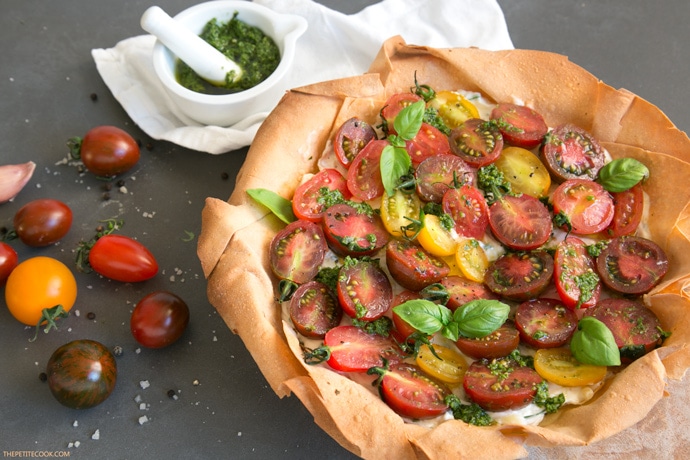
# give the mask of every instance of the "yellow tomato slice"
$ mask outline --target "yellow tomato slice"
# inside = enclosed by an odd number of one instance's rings
[[[432,254],[441,257],[455,255],[456,246],[456,242],[453,238],[450,232],[443,227],[438,216],[431,214],[426,214],[423,219],[423,225],[417,237],[418,241],[425,250]]]
[[[606,375],[607,370],[607,366],[597,366],[581,363],[574,358],[568,348],[551,348],[549,349],[539,349],[536,353],[534,359],[534,365],[535,369],[542,378],[559,385],[566,387],[574,387],[595,384],[603,380]]]
[[[454,128],[460,125],[470,118],[479,118],[479,113],[476,107],[468,100],[463,96],[457,93],[450,91],[441,91],[436,93],[435,98],[430,101],[429,105],[438,110],[439,115],[450,129]]]
[[[413,236],[416,231],[409,229],[404,229],[414,222],[419,220],[421,207],[421,201],[415,193],[407,194],[397,189],[392,196],[388,196],[385,192],[382,198],[380,210],[382,222],[389,233],[395,236],[402,236],[404,231],[406,236]]]
[[[463,356],[456,351],[444,346],[435,344],[433,346],[436,357],[427,344],[423,344],[420,348],[416,358],[416,364],[425,372],[431,376],[441,381],[452,384],[461,383],[468,366],[467,362]]]
[[[551,179],[548,171],[545,166],[537,156],[528,150],[518,147],[511,146],[503,149],[501,154],[495,162],[496,167],[503,173],[506,180],[510,182],[514,192],[527,194],[537,198],[543,197],[547,195],[551,184]]]
[[[477,240],[473,238],[463,238],[457,243],[456,257],[456,261],[463,275],[467,278],[473,281],[480,282],[484,282],[484,277],[489,265],[489,261],[485,252]]]

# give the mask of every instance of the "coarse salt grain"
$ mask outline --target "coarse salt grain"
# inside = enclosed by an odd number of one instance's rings
[[[143,380],[139,382],[142,389],[145,389],[149,387],[150,385],[149,381],[147,380]]]
[[[140,417],[139,416],[138,422],[141,426],[142,425],[146,423],[150,421],[149,420],[147,416],[145,415]]]
[[[100,438],[100,433],[99,429],[96,429],[94,433],[92,434],[91,439],[94,440],[99,440]]]

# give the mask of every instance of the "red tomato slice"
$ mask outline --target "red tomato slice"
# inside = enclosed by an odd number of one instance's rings
[[[382,140],[373,140],[366,145],[353,160],[348,170],[347,179],[347,186],[352,196],[361,201],[367,201],[380,196],[384,193],[384,188],[381,176],[380,163],[380,159],[384,148],[389,145],[388,141]]]
[[[577,327],[578,319],[576,315],[572,310],[568,309],[558,299],[542,298],[521,303],[517,308],[515,314],[515,323],[522,341],[535,348],[554,348],[563,346],[567,343]]]
[[[386,264],[391,275],[402,287],[415,291],[418,291],[431,284],[436,283],[449,274],[450,270],[449,266],[443,260],[432,255],[427,252],[421,247],[407,241],[397,240],[390,240],[386,247]]]
[[[330,349],[330,356],[326,363],[336,371],[362,373],[373,367],[382,366],[384,357],[391,364],[401,361],[402,352],[392,339],[375,334],[370,334],[355,326],[337,326],[327,332],[324,338],[324,345]]]
[[[451,153],[448,138],[443,133],[433,126],[423,122],[420,129],[414,138],[405,142],[405,148],[409,155],[413,165],[417,165],[426,159],[436,155],[447,155]]]
[[[381,317],[390,309],[392,301],[392,287],[387,276],[377,263],[365,260],[359,260],[355,263],[341,267],[338,279],[337,290],[339,300],[344,312],[351,317],[366,321],[372,321]]]
[[[413,419],[425,419],[439,416],[445,413],[448,408],[444,399],[451,393],[446,385],[428,376],[417,366],[405,363],[392,364],[384,373],[379,383],[380,394],[385,403],[399,415]]]
[[[484,283],[477,282],[458,276],[449,276],[442,279],[440,282],[445,288],[450,296],[446,306],[453,311],[472,300],[481,299],[498,300],[499,296],[490,291]]]
[[[601,291],[601,284],[596,274],[594,261],[587,252],[585,243],[577,237],[569,236],[558,244],[554,257],[554,280],[559,296],[565,305],[571,309],[592,307],[598,302]]]
[[[576,179],[580,178],[592,180],[596,179],[599,171],[606,161],[605,153],[596,139],[589,133],[583,129],[571,124],[565,124],[557,127],[545,136],[545,140],[541,150],[543,159],[552,176],[560,182],[570,179]]]
[[[518,331],[513,327],[504,325],[485,337],[479,338],[471,338],[461,337],[456,341],[456,345],[461,352],[470,357],[476,359],[496,359],[504,357],[508,355],[517,348],[520,342],[520,337]]]
[[[378,215],[360,212],[351,205],[345,203],[341,203],[330,207],[325,211],[322,221],[322,226],[328,244],[334,252],[341,255],[360,256],[371,255],[385,246],[389,239],[389,234],[386,230]]]
[[[590,180],[580,179],[569,179],[558,186],[551,197],[555,214],[563,213],[568,219],[572,228],[572,233],[584,235],[597,233],[607,228],[613,219],[614,213],[613,199],[609,193],[599,184]]]
[[[502,411],[521,408],[532,402],[536,393],[536,386],[543,381],[535,370],[526,366],[518,366],[512,359],[505,358],[500,361],[508,374],[506,378],[499,380],[499,376],[493,374],[484,360],[475,362],[468,368],[462,385],[470,399],[487,411]],[[506,372],[501,372],[502,376]]]
[[[443,196],[449,189],[458,187],[462,185],[474,185],[476,182],[476,171],[460,158],[454,155],[436,155],[426,159],[419,164],[415,171],[415,175],[417,182],[417,192],[423,200],[430,202],[441,203]]]
[[[422,100],[422,98],[414,93],[409,92],[407,93],[397,93],[392,95],[385,104],[380,114],[384,124],[384,131],[386,131],[390,134],[395,134],[394,121],[399,112],[404,108],[418,101]]]
[[[516,196],[505,196],[493,203],[489,208],[488,221],[493,234],[500,242],[512,249],[522,251],[535,249],[544,244],[550,236],[553,229],[552,219],[547,207],[536,198],[527,194]]]
[[[627,190],[622,192],[612,193],[614,208],[614,214],[610,225],[606,230],[607,236],[612,238],[621,236],[634,234],[642,219],[644,204],[644,196],[641,184],[638,184]]]
[[[343,312],[336,298],[325,284],[317,281],[311,281],[300,286],[294,293],[290,301],[290,317],[296,330],[301,334],[310,338],[323,338],[328,331],[340,323]]]
[[[472,166],[477,168],[488,165],[497,159],[503,147],[503,138],[497,127],[493,124],[481,119],[475,118],[466,121],[458,127],[453,129],[449,137],[451,151]]]
[[[317,224],[308,221],[298,220],[288,225],[275,236],[270,245],[269,254],[272,271],[278,278],[290,280],[298,284],[303,284],[314,278],[318,271],[328,248],[321,227]]]
[[[509,144],[527,149],[531,149],[537,147],[542,141],[548,131],[548,127],[542,115],[536,111],[528,107],[520,105],[507,103],[501,103],[493,109],[491,114],[490,119],[497,122],[500,131],[505,141]]]
[[[418,331],[412,327],[409,323],[405,321],[393,310],[391,310],[394,328],[391,332],[399,343],[405,342],[408,337]],[[401,304],[409,300],[414,300],[423,298],[420,293],[412,291],[406,290],[394,296],[391,308]]]
[[[373,127],[364,121],[354,116],[343,123],[336,133],[333,146],[336,157],[342,166],[348,168],[350,164],[356,156],[368,143],[377,138],[376,133]]]
[[[489,289],[496,294],[512,300],[523,301],[535,298],[546,288],[551,281],[554,271],[554,265],[553,258],[545,251],[539,251],[508,253],[500,257],[489,266],[485,278],[485,282]]]
[[[482,192],[475,187],[469,185],[465,185],[457,189],[454,188],[447,191],[444,195],[442,201],[442,207],[444,212],[450,215],[455,223],[455,230],[459,235],[478,239],[483,238],[489,223],[488,208]]]
[[[297,218],[314,222],[319,222],[322,218],[325,206],[318,201],[321,196],[321,189],[326,188],[330,190],[339,190],[342,194],[344,199],[349,199],[351,195],[347,186],[346,180],[339,171],[332,169],[324,169],[317,173],[297,188],[293,196],[292,204],[293,212]]]
[[[110,234],[100,237],[89,251],[89,263],[93,270],[101,275],[114,280],[124,282],[139,282],[147,280],[155,276],[158,272],[158,264],[152,253],[141,243],[126,236]]]

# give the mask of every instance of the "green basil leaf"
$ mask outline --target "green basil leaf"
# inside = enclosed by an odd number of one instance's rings
[[[594,317],[585,316],[579,321],[577,330],[573,334],[570,346],[572,355],[581,363],[602,366],[616,366],[621,364],[620,353],[612,333],[606,325]]]
[[[609,192],[621,192],[629,189],[641,181],[649,177],[649,170],[644,164],[633,158],[616,159],[607,164],[600,169],[597,181]]]
[[[273,191],[261,188],[256,189],[248,189],[247,191],[248,195],[258,203],[266,207],[284,223],[288,224],[296,220],[296,218],[293,212],[291,201],[284,198]]]
[[[426,334],[433,334],[441,330],[452,321],[452,316],[451,312],[447,307],[422,299],[415,299],[403,303],[393,308],[393,311],[403,320],[419,331]]]
[[[425,104],[423,100],[420,100],[404,108],[399,112],[394,121],[394,127],[398,137],[402,138],[404,140],[412,140],[420,130],[423,120],[425,108]]]
[[[459,324],[455,321],[451,321],[450,323],[445,326],[442,330],[442,335],[446,338],[452,341],[457,341],[460,336]]]
[[[391,196],[395,193],[395,189],[400,181],[400,177],[408,173],[411,163],[409,155],[405,149],[394,147],[388,144],[383,150],[380,159],[380,167],[382,182],[387,195]]]
[[[479,338],[487,336],[496,330],[507,320],[510,310],[509,306],[497,300],[477,299],[469,302],[454,311],[453,318],[454,322],[458,324],[458,328],[460,335],[472,338]]]

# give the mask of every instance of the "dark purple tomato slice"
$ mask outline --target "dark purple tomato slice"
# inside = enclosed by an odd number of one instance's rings
[[[568,179],[559,185],[552,194],[551,198],[554,214],[561,214],[567,218],[573,234],[585,235],[597,233],[607,228],[614,218],[614,206],[612,196],[599,184],[587,179]]]
[[[595,269],[595,262],[587,252],[585,243],[580,239],[574,236],[569,236],[557,245],[554,257],[554,280],[558,294],[564,305],[571,309],[584,308],[589,308],[597,304],[601,291],[601,283]]]
[[[440,282],[447,291],[449,295],[449,299],[446,306],[453,311],[469,302],[478,299],[498,300],[499,296],[493,293],[484,283],[476,282],[460,276],[449,276],[442,279]]]
[[[341,165],[347,168],[359,152],[371,141],[377,138],[374,128],[366,122],[356,117],[354,117],[345,121],[340,127],[336,133],[334,140],[334,150],[337,158]]]
[[[626,191],[610,193],[613,199],[614,212],[613,218],[609,226],[606,230],[606,235],[610,238],[621,236],[634,234],[641,221],[644,207],[644,196],[642,187],[639,183]]]
[[[324,338],[324,345],[329,348],[330,355],[326,363],[336,371],[362,373],[375,366],[382,366],[385,358],[391,365],[402,360],[402,352],[398,346],[390,337],[386,337],[376,334],[371,334],[356,326],[337,326],[327,332]]]
[[[599,302],[595,308],[588,311],[587,315],[595,318],[602,322],[610,329],[621,352],[621,359],[625,362],[633,361],[661,345],[663,341],[661,324],[656,315],[639,300],[616,298],[609,298]]]
[[[444,194],[451,188],[458,188],[463,185],[474,185],[476,182],[476,171],[460,158],[454,155],[437,155],[428,158],[421,162],[415,171],[415,175],[417,183],[417,192],[424,201],[430,202],[441,203]]]
[[[554,264],[552,256],[543,250],[517,253],[507,253],[490,264],[485,277],[485,282],[490,290],[496,294],[517,301],[523,301],[535,298],[546,289],[552,278],[554,271]]]
[[[536,249],[545,243],[550,236],[553,229],[552,219],[547,207],[535,197],[526,194],[515,196],[505,196],[493,203],[489,208],[489,225],[493,234],[499,241],[513,250],[524,251]]]
[[[501,103],[491,111],[490,119],[497,124],[505,142],[509,144],[527,149],[531,149],[537,147],[542,141],[548,131],[548,127],[542,115],[533,109],[525,106],[508,103]]]
[[[536,393],[536,388],[543,380],[535,370],[530,367],[517,365],[514,361],[508,358],[502,358],[493,362],[494,365],[499,365],[503,371],[495,375],[490,369],[486,360],[475,361],[468,369],[464,377],[463,386],[468,397],[474,402],[487,411],[503,411],[522,408],[532,402]]]
[[[416,136],[411,140],[405,141],[405,148],[409,155],[413,165],[416,166],[426,159],[436,155],[448,155],[451,153],[448,138],[443,133],[433,126],[423,122]]]
[[[405,363],[397,363],[384,370],[381,378],[378,382],[380,394],[384,402],[395,412],[401,416],[413,419],[426,419],[442,415],[449,409],[444,399],[451,393],[446,385],[428,376],[417,366]]]
[[[390,309],[393,297],[391,284],[386,274],[375,262],[367,260],[358,260],[344,266],[340,269],[337,287],[338,298],[344,312],[350,317],[366,321],[372,321],[381,317]]]
[[[596,263],[597,270],[604,284],[615,291],[625,294],[643,294],[648,292],[661,281],[668,269],[669,261],[664,251],[654,242],[645,238],[630,236],[621,236],[610,241],[597,258]]]
[[[469,185],[465,185],[457,189],[452,188],[447,191],[442,198],[442,207],[444,212],[451,216],[455,224],[455,229],[458,234],[462,236],[478,239],[482,239],[489,224],[488,208],[482,192],[474,186]]]
[[[384,188],[381,176],[380,164],[380,160],[383,150],[389,143],[385,140],[372,140],[361,150],[351,163],[348,170],[347,179],[347,185],[352,196],[361,201],[367,201],[380,196],[384,193]]]
[[[275,236],[271,243],[269,256],[272,270],[278,278],[292,281],[298,284],[302,284],[313,279],[322,263],[328,247],[321,227],[317,224],[302,220],[298,220],[288,225]]]
[[[335,296],[326,285],[318,281],[311,281],[300,286],[294,293],[290,301],[290,317],[295,328],[299,333],[309,338],[323,338],[328,331],[340,323],[343,312]]]
[[[325,188],[332,191],[336,190],[340,191],[344,199],[349,199],[351,195],[347,186],[346,180],[340,172],[335,169],[331,169],[327,168],[322,170],[300,185],[295,191],[292,201],[293,212],[297,218],[314,222],[320,222],[323,216],[325,209],[325,204],[319,202],[322,195],[321,191]]]
[[[597,140],[589,133],[583,129],[571,124],[565,124],[557,127],[546,135],[542,149],[542,157],[552,176],[559,182],[571,179],[586,179],[593,180],[597,178],[599,171],[606,161],[606,155]]]
[[[577,327],[578,317],[573,311],[565,307],[560,300],[548,298],[539,298],[521,303],[517,308],[515,314],[515,324],[523,342],[535,348],[550,348],[561,347],[567,343]]]
[[[481,338],[471,338],[461,337],[456,341],[456,345],[462,353],[474,359],[495,359],[502,358],[508,355],[517,348],[520,342],[520,336],[515,327],[504,325],[486,336]]]
[[[450,270],[449,266],[443,260],[428,253],[421,247],[408,241],[393,239],[386,245],[386,263],[391,276],[403,287],[417,292],[430,284],[436,283],[449,274]]]
[[[499,130],[496,125],[481,119],[475,118],[467,120],[461,125],[453,129],[449,136],[449,140],[452,153],[458,156],[470,165],[477,168],[488,165],[496,160],[502,151],[503,145],[503,138]]]
[[[324,213],[322,227],[328,244],[334,252],[340,255],[361,256],[371,255],[384,247],[389,240],[389,235],[382,223],[379,216],[374,213],[370,214],[357,209],[350,204],[340,203],[329,207]]]

